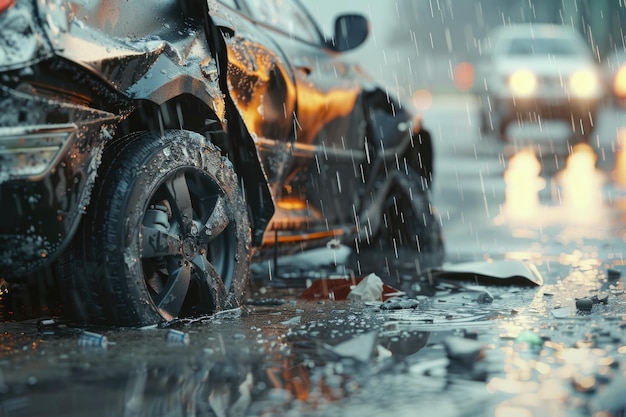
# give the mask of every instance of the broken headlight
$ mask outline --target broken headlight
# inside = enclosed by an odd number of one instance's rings
[[[10,179],[26,177],[35,180],[42,177],[55,165],[70,137],[76,130],[75,124],[62,124],[60,125],[50,125],[19,127],[0,127],[0,182]]]

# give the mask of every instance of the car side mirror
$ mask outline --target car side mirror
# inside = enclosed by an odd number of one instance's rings
[[[335,31],[334,38],[329,42],[332,49],[341,52],[352,50],[362,44],[367,39],[370,29],[369,22],[364,16],[356,14],[346,14],[337,17],[335,23]]]

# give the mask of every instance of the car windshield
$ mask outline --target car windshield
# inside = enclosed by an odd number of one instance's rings
[[[512,39],[508,47],[505,52],[505,55],[542,55],[544,54],[560,56],[566,56],[579,55],[580,51],[576,49],[574,44],[571,40],[560,38],[529,38],[520,38]]]
[[[304,9],[297,3],[291,0],[287,1],[283,0],[246,0],[242,3],[245,4],[250,13],[251,17],[263,23],[283,31],[287,33],[291,36],[296,37],[311,43],[320,44],[320,33],[314,22],[310,18]]]

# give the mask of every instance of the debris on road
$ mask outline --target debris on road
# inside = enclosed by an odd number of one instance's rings
[[[373,358],[377,351],[378,331],[371,331],[358,336],[334,346],[326,346],[327,349],[340,357],[347,358],[352,358],[362,362],[368,362]]]
[[[301,320],[301,316],[296,316],[292,318],[285,321],[282,321],[280,324],[287,326],[293,325],[295,324],[299,324]]]
[[[618,270],[611,268],[610,267],[607,271],[607,278],[612,281],[615,280],[619,279],[621,276],[621,272]]]
[[[414,299],[410,299],[405,297],[392,297],[394,298],[387,299],[384,303],[380,305],[380,310],[391,310],[412,309],[416,309],[419,305],[419,301]]]
[[[375,274],[373,273],[368,275],[351,290],[347,297],[348,300],[363,301],[382,301],[383,287],[383,281]]]
[[[468,296],[474,301],[480,304],[490,304],[494,301],[494,296],[485,288],[480,287],[476,286],[470,286],[463,288],[468,291]]]
[[[322,279],[314,281],[307,289],[300,294],[298,298],[311,301],[330,300],[347,300],[349,293],[367,277],[352,277],[350,278],[344,278]],[[374,301],[385,301],[386,299],[404,294],[404,293],[384,283],[382,285],[382,295]]]
[[[434,296],[433,299],[440,303],[447,303],[465,305],[469,303],[486,304],[490,304],[494,301],[494,297],[488,289],[484,287],[471,285],[456,285],[453,287],[445,287]]]
[[[106,349],[108,345],[108,341],[106,336],[99,334],[87,331],[82,331],[78,339],[78,345],[83,348]]]
[[[575,303],[577,310],[587,312],[592,311],[593,305],[597,304],[601,304],[606,305],[608,302],[608,296],[600,298],[596,295],[590,297],[576,298]]]
[[[525,285],[538,286],[543,285],[543,277],[537,269],[534,264],[515,260],[494,260],[486,262],[472,262],[449,265],[442,268],[431,269],[427,272],[427,276],[430,281],[444,279],[450,279],[471,280],[482,284],[503,285],[501,284],[518,285]]]
[[[552,310],[551,311],[553,316],[558,319],[568,318],[570,313],[568,308],[556,308]]]
[[[575,303],[577,310],[582,311],[588,312],[591,311],[594,303],[593,302],[590,298],[582,298],[580,299],[576,299]]]
[[[63,329],[67,328],[66,321],[53,318],[42,318],[37,321],[37,326],[38,332],[42,334],[46,334],[55,333],[59,329]]]
[[[181,331],[173,329],[168,329],[165,336],[166,341],[171,344],[175,344],[188,345],[190,341],[190,337],[188,333]]]

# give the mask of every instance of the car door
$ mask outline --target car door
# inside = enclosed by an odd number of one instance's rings
[[[339,233],[337,226],[354,223],[354,207],[358,200],[358,184],[362,184],[359,164],[365,159],[364,142],[364,120],[363,107],[360,103],[361,83],[359,69],[344,62],[341,54],[328,48],[316,24],[300,3],[294,0],[238,0],[244,10],[258,22],[259,26],[266,28],[269,35],[288,59],[295,79],[297,102],[295,117],[293,156],[282,186],[281,199],[297,205],[298,201],[307,207],[311,218],[302,227],[310,232],[333,229]]]
[[[275,196],[279,191],[279,186],[290,162],[291,154],[287,149],[293,139],[294,119],[296,104],[296,90],[293,74],[283,55],[274,47],[273,42],[250,18],[242,14],[234,8],[234,1],[223,1],[219,3],[212,3],[210,16],[223,33],[228,51],[228,78],[230,93],[246,125],[257,145],[267,177]]]

